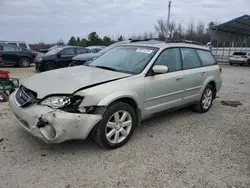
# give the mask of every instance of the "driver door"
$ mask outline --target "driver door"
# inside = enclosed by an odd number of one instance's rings
[[[75,48],[71,47],[73,48],[67,48],[62,50],[60,54],[60,56],[58,60],[58,64],[57,64],[59,68],[66,67],[68,67],[71,62],[72,62],[72,58],[76,55]]]
[[[182,69],[182,65],[180,52],[179,48],[171,48],[163,51],[159,56],[153,65],[164,65],[168,67],[168,72],[164,74],[153,74],[152,69],[150,74],[145,77],[145,91],[144,112],[145,116],[146,116],[162,111],[179,106],[183,103],[184,90],[183,81],[184,73]]]

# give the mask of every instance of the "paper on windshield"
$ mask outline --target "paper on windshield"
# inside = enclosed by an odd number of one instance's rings
[[[139,48],[135,51],[138,52],[150,54],[154,51],[152,50],[145,49]]]

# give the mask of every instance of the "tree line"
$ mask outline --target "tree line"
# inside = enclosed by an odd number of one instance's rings
[[[210,22],[207,26],[200,20],[197,24],[192,21],[188,24],[185,29],[181,22],[177,23],[175,21],[171,21],[168,26],[167,19],[159,18],[156,23],[154,27],[155,31],[153,32],[145,32],[141,34],[132,34],[126,38],[126,37],[121,35],[117,38],[111,38],[107,36],[101,37],[94,31],[88,34],[86,38],[81,38],[77,36],[72,36],[66,44],[63,40],[60,40],[55,43],[50,44],[46,44],[42,42],[35,44],[30,45],[33,50],[45,49],[55,45],[65,45],[65,44],[73,46],[87,46],[100,45],[107,46],[112,44],[118,41],[122,41],[128,39],[140,40],[152,38],[159,39],[159,40],[174,39],[178,40],[181,39],[187,40],[191,40],[205,44],[210,41],[210,28],[218,24],[214,22]]]

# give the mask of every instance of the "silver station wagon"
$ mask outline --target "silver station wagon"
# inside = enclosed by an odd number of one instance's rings
[[[89,64],[81,66],[59,69],[38,74],[27,79],[10,97],[10,107],[16,118],[22,127],[33,135],[48,143],[59,143],[67,140],[92,138],[99,144],[104,147],[111,149],[117,148],[125,144],[131,137],[136,127],[140,125],[141,120],[162,111],[169,110],[191,105],[196,111],[203,113],[209,110],[222,84],[221,73],[221,69],[212,55],[205,47],[185,41],[177,42],[147,41],[149,42],[136,42],[118,46],[107,52]]]

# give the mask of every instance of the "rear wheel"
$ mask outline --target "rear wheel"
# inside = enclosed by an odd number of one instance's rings
[[[0,92],[0,102],[6,102],[8,100],[8,96],[3,92]]]
[[[44,69],[45,71],[52,70],[56,68],[56,66],[54,62],[48,61],[50,62],[48,62],[44,65]]]
[[[212,105],[215,94],[215,88],[211,85],[210,84],[206,86],[205,90],[204,90],[200,100],[199,103],[194,106],[193,107],[194,110],[200,113],[204,113],[208,111],[209,111],[209,110]]]
[[[25,68],[30,66],[30,59],[26,57],[21,57],[18,62],[19,67],[24,67]]]
[[[229,64],[232,66],[233,64],[230,60]]]
[[[129,140],[133,133],[136,123],[136,116],[134,111],[132,107],[126,103],[121,102],[117,102],[108,107],[108,108],[104,115],[102,120],[99,123],[95,133],[94,140],[100,145],[106,148],[110,149],[114,149],[120,147],[126,143]]]

